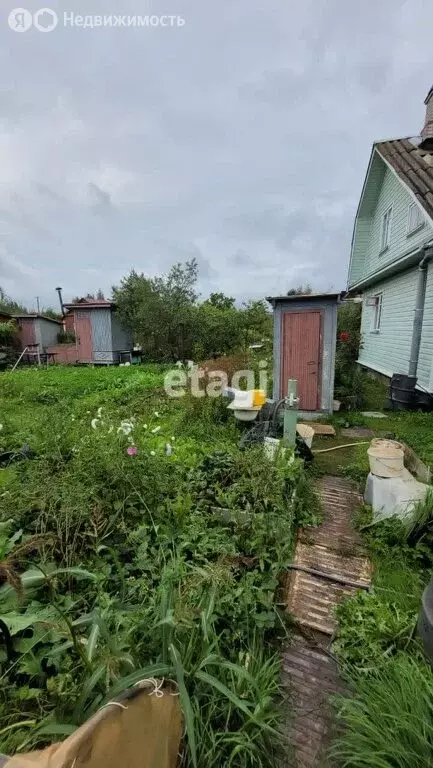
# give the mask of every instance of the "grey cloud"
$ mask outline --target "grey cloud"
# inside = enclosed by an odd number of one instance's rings
[[[3,89],[0,131],[1,189],[0,243],[37,274],[8,269],[8,288],[22,301],[39,294],[45,303],[53,303],[55,285],[63,284],[65,298],[93,289],[96,278],[106,293],[132,266],[153,275],[195,255],[201,268],[200,291],[224,290],[238,298],[265,295],[309,279],[317,289],[344,287],[353,221],[373,138],[418,133],[423,119],[423,98],[431,84],[433,7],[422,0],[383,0],[375,6],[374,24],[364,7],[332,0],[321,6],[311,0],[299,5],[269,0],[265,12],[259,0],[240,0],[219,10],[207,0],[171,0],[170,12],[183,15],[187,23],[180,29],[57,30],[44,35],[34,30],[20,36],[0,26],[0,62]],[[157,8],[154,0],[144,9],[139,0],[119,0],[116,14],[146,14]],[[105,0],[93,0],[91,13],[110,13]],[[55,0],[50,5],[62,16],[65,6]],[[38,0],[27,0],[29,8],[39,9]],[[78,2],[75,13],[91,12]]]
[[[228,258],[228,263],[236,267],[247,267],[251,268],[255,266],[255,262],[247,252],[243,248],[238,248],[234,254]]]

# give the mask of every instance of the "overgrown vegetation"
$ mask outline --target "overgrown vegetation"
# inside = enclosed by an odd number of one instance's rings
[[[276,602],[280,572],[291,556],[293,532],[298,520],[309,521],[317,504],[300,462],[267,462],[260,447],[243,452],[238,449],[239,432],[220,399],[169,401],[161,394],[162,372],[157,366],[132,369],[58,369],[22,371],[0,377],[1,416],[0,449],[13,450],[28,442],[33,457],[0,470],[0,561],[2,637],[0,692],[0,751],[7,752],[32,748],[70,732],[124,687],[148,677],[170,677],[178,682],[186,728],[183,765],[274,766],[283,745],[280,728],[278,639],[286,634],[285,620]]]
[[[433,499],[430,493],[424,502],[418,504],[411,519],[406,522],[393,518],[372,525],[369,509],[365,510],[359,522],[374,566],[373,589],[371,593],[360,592],[338,608],[339,632],[333,650],[342,665],[353,694],[339,702],[341,734],[336,740],[331,751],[332,757],[338,766],[390,767],[409,768],[433,765],[433,730],[431,726],[433,679],[431,668],[424,657],[422,646],[416,632],[422,592],[432,575],[433,557],[431,546],[431,532],[433,525]]]
[[[146,359],[157,361],[167,361],[191,359],[205,359],[247,350],[250,343],[263,343],[265,351],[270,349],[272,336],[272,314],[264,301],[251,301],[239,307],[235,307],[235,300],[220,293],[213,293],[204,301],[200,301],[196,288],[198,273],[198,264],[194,259],[186,263],[174,265],[166,275],[150,278],[133,270],[121,283],[113,288],[113,297],[117,305],[119,316],[125,326],[133,329],[136,342],[142,347]]]

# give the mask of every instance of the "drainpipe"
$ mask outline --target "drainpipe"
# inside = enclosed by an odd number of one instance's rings
[[[415,306],[412,339],[409,363],[408,375],[416,377],[418,364],[420,346],[424,311],[428,267],[428,263],[433,257],[433,245],[425,245],[423,250],[424,254],[419,263],[418,270],[418,277]]]

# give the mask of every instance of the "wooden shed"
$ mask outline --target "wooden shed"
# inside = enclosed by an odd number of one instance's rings
[[[26,348],[32,348],[35,352],[45,353],[49,346],[57,343],[57,337],[62,328],[62,322],[53,318],[37,313],[30,313],[26,314],[14,314],[13,316],[16,321],[22,350]]]
[[[307,414],[332,413],[337,325],[337,307],[340,300],[340,294],[334,293],[268,297],[274,311],[274,339],[273,394],[275,400],[287,395],[287,379],[296,379],[299,402],[299,410]]]
[[[66,331],[72,331],[75,336],[75,341],[67,344],[59,344],[50,348],[49,352],[55,356],[56,362],[63,363],[90,363],[108,365],[131,360],[132,348],[132,334],[128,329],[124,329],[120,323],[116,311],[116,307],[113,302],[103,299],[83,298],[73,303],[63,305],[65,310],[64,325]]]

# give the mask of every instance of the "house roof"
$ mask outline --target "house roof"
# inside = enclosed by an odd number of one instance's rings
[[[410,190],[427,213],[433,220],[433,152],[419,148],[420,137],[414,138],[405,138],[379,142],[374,145],[380,155],[393,169]]]
[[[310,300],[336,300],[342,296],[342,291],[337,293],[320,293],[302,294],[286,295],[270,297],[266,297],[266,301],[273,303],[283,301],[306,302]]]
[[[47,321],[62,325],[62,321],[47,316],[42,314],[36,313],[24,313],[22,314],[13,314],[12,316],[16,319],[43,319]]]

